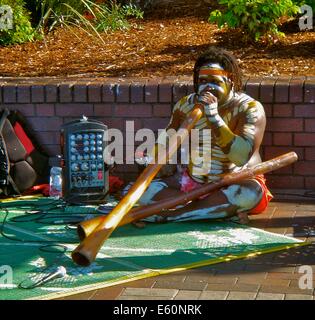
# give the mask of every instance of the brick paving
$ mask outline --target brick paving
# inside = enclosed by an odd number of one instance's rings
[[[269,207],[264,214],[251,217],[250,226],[260,228],[269,231],[295,237],[301,239],[311,241],[311,245],[239,260],[207,266],[161,276],[154,277],[105,288],[61,298],[67,300],[77,299],[88,300],[315,300],[315,276],[312,289],[300,289],[298,283],[300,278],[303,274],[299,272],[299,267],[303,265],[312,266],[314,275],[315,271],[315,203],[295,202],[274,202],[270,203]]]

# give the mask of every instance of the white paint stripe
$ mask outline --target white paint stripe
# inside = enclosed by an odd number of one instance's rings
[[[0,284],[0,290],[3,289],[10,289],[17,288],[17,285],[13,284]]]
[[[257,122],[257,117],[256,117],[246,120],[249,122],[247,123],[254,124]]]
[[[181,110],[186,114],[190,112],[191,106],[189,105],[183,105],[182,107],[181,105]]]
[[[145,272],[150,272],[153,270],[149,269],[148,269],[143,266],[135,264],[131,262],[126,261],[118,258],[107,255],[101,252],[99,252],[98,255],[98,257],[103,258],[112,259],[110,260],[116,263],[127,267],[130,268],[137,270],[141,270]],[[103,247],[102,249],[99,251],[102,251]]]
[[[244,131],[247,132],[254,134],[255,132],[255,127],[251,124],[246,124],[248,125],[244,125]]]
[[[222,167],[222,162],[212,159],[211,162],[212,165],[216,165]]]
[[[108,246],[104,247],[101,249],[114,250],[124,251],[139,252],[160,252],[173,253],[177,250],[169,249],[158,249],[140,248],[130,248],[112,247],[106,247]]]
[[[197,124],[200,125],[206,123],[206,119],[204,118],[200,118],[202,119],[198,121]]]
[[[43,240],[48,241],[54,241],[54,239],[49,238],[45,236],[34,233],[28,230],[23,229],[18,227],[13,226],[7,223],[5,224],[5,228],[11,229],[11,230],[26,234]]]
[[[22,243],[18,242],[16,243],[0,243],[1,246],[35,246],[40,247],[38,246],[43,246],[43,244],[38,243],[34,243],[20,242]]]
[[[223,168],[222,164],[213,163],[213,161],[211,161],[211,169],[216,170],[222,170]]]
[[[53,287],[41,287],[41,290],[48,291],[68,291],[72,289],[70,288],[54,287]]]
[[[253,140],[254,138],[254,136],[253,135],[248,133],[244,133],[244,136],[248,138],[249,140]]]

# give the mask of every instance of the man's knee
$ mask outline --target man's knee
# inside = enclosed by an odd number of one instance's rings
[[[150,204],[154,202],[153,197],[162,190],[168,187],[168,186],[164,181],[160,180],[153,180],[150,184],[146,191],[143,194],[138,201],[140,205],[145,205]]]
[[[262,197],[262,190],[260,186],[257,182],[252,180],[248,180],[243,183],[239,184],[235,184],[231,185],[224,189],[222,191],[226,197],[229,203],[237,208],[237,212],[245,212],[250,210],[257,206],[260,201]]]

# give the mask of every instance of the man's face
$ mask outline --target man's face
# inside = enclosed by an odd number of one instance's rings
[[[212,93],[218,100],[219,105],[224,103],[228,98],[232,88],[232,83],[228,76],[228,73],[217,63],[210,63],[201,67],[199,72],[198,79],[198,94],[201,95],[208,91]]]

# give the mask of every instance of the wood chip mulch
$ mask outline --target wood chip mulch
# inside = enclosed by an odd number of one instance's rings
[[[128,31],[120,31],[102,34],[103,43],[77,29],[70,30],[61,28],[46,36],[45,40],[7,47],[0,47],[0,77],[28,77],[47,76],[66,77],[70,76],[91,77],[145,77],[191,75],[194,62],[197,56],[209,46],[219,46],[231,51],[238,59],[245,76],[315,76],[315,31],[300,32],[296,21],[283,26],[287,37],[271,45],[243,43],[239,33],[225,30],[219,31],[215,25],[207,23],[206,19],[200,17],[189,16],[169,18],[154,18],[131,22],[135,25]]]

